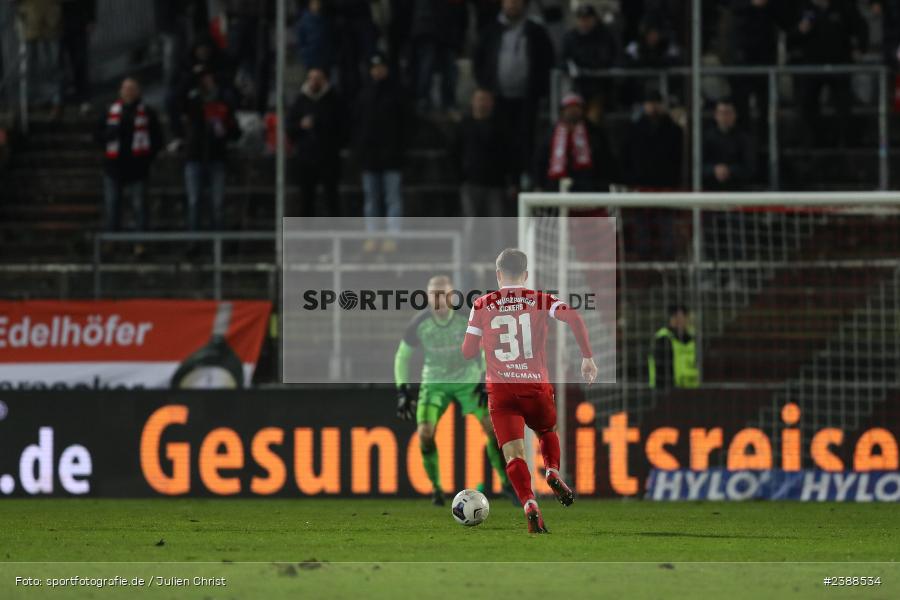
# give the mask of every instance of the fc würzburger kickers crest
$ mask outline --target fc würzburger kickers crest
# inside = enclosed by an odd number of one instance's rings
[[[100,389],[130,387],[160,388],[165,387],[241,387],[249,384],[255,368],[271,307],[269,302],[244,301],[236,302],[147,300],[70,302],[44,301],[0,302],[0,389]]]

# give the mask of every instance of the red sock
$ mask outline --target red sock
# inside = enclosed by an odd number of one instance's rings
[[[526,461],[520,458],[515,458],[506,464],[506,471],[510,481],[513,486],[520,501],[524,506],[527,501],[534,499],[534,495],[531,482],[531,475]]]
[[[555,431],[549,431],[540,436],[539,442],[545,469],[553,469],[559,472],[560,462],[560,444],[558,436]]]

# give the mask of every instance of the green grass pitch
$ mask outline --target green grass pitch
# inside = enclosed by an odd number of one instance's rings
[[[0,502],[0,598],[54,597],[241,598],[266,594],[270,597],[358,597],[363,585],[369,598],[397,598],[399,587],[411,586],[417,598],[444,597],[453,592],[483,596],[506,593],[512,598],[544,597],[551,582],[557,596],[597,598],[616,593],[630,598],[717,597],[727,594],[731,598],[900,597],[900,505],[769,502],[739,503],[668,503],[581,500],[566,510],[547,499],[541,503],[551,535],[527,535],[521,510],[502,498],[494,498],[489,519],[482,526],[467,528],[455,524],[448,508],[432,507],[427,500],[381,500],[303,499],[7,500]],[[15,577],[108,576],[115,573],[152,581],[136,595],[133,588],[62,587],[52,590],[15,584]],[[226,577],[226,587],[155,585],[153,577]],[[881,576],[881,586],[825,588],[823,577]]]

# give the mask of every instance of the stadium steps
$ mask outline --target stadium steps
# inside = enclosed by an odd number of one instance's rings
[[[744,381],[751,378],[760,378],[775,383],[793,377],[817,350],[821,350],[836,327],[856,310],[890,273],[884,268],[864,267],[867,260],[897,256],[889,249],[896,246],[896,218],[885,218],[869,222],[860,231],[858,217],[842,218],[831,216],[828,223],[805,219],[799,227],[776,221],[759,244],[768,252],[779,237],[789,233],[792,245],[771,254],[783,257],[773,263],[785,265],[760,279],[738,282],[738,289],[727,289],[717,282],[703,292],[705,327],[704,367],[706,381]],[[653,332],[668,320],[664,307],[673,302],[690,298],[686,272],[661,270],[627,272],[619,351],[627,353],[627,381],[646,381],[646,356],[651,346]],[[790,267],[791,261],[859,260],[861,268],[837,270],[826,268],[796,270]],[[865,330],[865,323],[858,322],[858,336]],[[847,272],[853,273],[853,282],[847,282]],[[751,255],[744,258],[750,260],[758,257]]]
[[[864,266],[855,272],[854,285],[863,291],[848,290],[847,281],[824,270],[814,270],[795,275],[788,269],[770,272],[760,281],[738,282],[738,290],[728,290],[717,284],[703,292],[703,304],[708,307],[705,347],[706,380],[740,381],[746,374],[775,385],[797,375],[817,351],[836,353],[832,362],[842,356],[846,364],[849,348],[829,350],[829,335],[873,294],[877,294],[886,271],[869,274]],[[852,147],[814,151],[811,160],[804,157],[802,122],[799,113],[789,106],[780,110],[781,182],[786,189],[823,190],[871,190],[877,186],[878,178],[876,115],[870,107],[855,107],[849,127]],[[621,288],[619,354],[627,365],[623,380],[631,382],[646,382],[646,356],[651,346],[653,333],[668,320],[664,308],[674,301],[690,301],[687,271],[655,270],[626,270],[627,286]],[[896,247],[896,227],[890,223],[863,231],[845,226],[828,227],[811,221],[803,231],[774,220],[764,228],[758,228],[764,235],[757,240],[761,249],[775,246],[781,237],[795,236],[796,246],[784,247],[785,255],[766,255],[770,261],[885,258],[885,248]],[[898,172],[900,116],[890,113],[890,172]],[[612,411],[621,409],[621,390],[591,390],[591,396],[601,410],[605,402]],[[897,356],[890,346],[869,351],[858,343],[853,350],[870,365],[883,364],[878,355]],[[627,402],[638,412],[656,404],[655,394],[632,390]],[[767,148],[761,143],[758,149],[758,177],[762,182],[767,180]],[[620,137],[629,120],[614,117],[607,122],[614,137]],[[882,326],[881,320],[865,331],[876,337]],[[826,109],[825,121],[833,125],[837,117]],[[862,372],[856,363],[841,372],[849,377],[848,371]],[[857,319],[857,337],[862,337],[865,324]],[[716,354],[728,354],[729,360],[716,359]]]
[[[711,340],[705,349],[704,368],[706,379],[718,381],[740,380],[735,371],[747,376],[764,372],[769,380],[789,379],[799,365],[803,364],[830,339],[835,329],[858,309],[890,274],[889,270],[869,268],[846,269],[797,269],[787,268],[778,270],[724,329],[721,335]],[[866,223],[865,231],[858,231],[858,222],[838,218],[836,222],[817,226],[815,233],[806,241],[794,259],[825,261],[858,260],[891,256],[891,248],[896,245],[895,218]],[[815,319],[802,321],[809,326],[801,330],[799,324],[776,314],[786,307],[808,312]],[[772,351],[790,342],[800,343],[789,362]],[[733,354],[735,345],[740,345],[750,357],[750,363],[734,363]],[[847,282],[848,274],[852,274],[853,282]]]
[[[102,222],[102,162],[92,138],[95,119],[68,116],[60,122],[52,122],[39,112],[32,121],[31,134],[5,178],[0,200],[0,287],[3,297],[32,298],[81,298],[93,296],[93,235]],[[145,243],[143,254],[136,254],[133,244],[104,246],[104,264],[113,263],[103,277],[104,295],[122,297],[160,296],[209,298],[212,294],[211,247],[207,244],[166,246]],[[458,204],[458,191],[447,147],[450,123],[432,120],[418,122],[405,174],[405,201],[408,214],[415,216],[442,216]],[[243,230],[274,230],[274,159],[264,157],[236,158],[229,167],[226,191],[227,224]],[[268,242],[224,244],[226,268],[222,278],[224,294],[237,298],[267,297],[273,290],[270,270],[274,245]],[[184,230],[185,198],[181,157],[162,154],[153,169],[148,194],[150,221],[155,230]],[[349,205],[362,206],[359,172],[350,153],[345,151],[342,190]],[[288,195],[299,193],[291,178],[291,165],[288,161]],[[126,224],[129,219],[127,206],[123,212]],[[153,272],[141,271],[146,264]]]
[[[863,304],[848,317],[831,334],[826,344],[781,390],[774,394],[770,405],[763,407],[753,424],[766,430],[772,437],[776,464],[780,461],[781,408],[788,402],[797,403],[804,416],[801,423],[802,438],[808,441],[815,432],[825,427],[835,427],[852,430],[865,426],[883,426],[883,415],[890,411],[896,411],[900,394],[900,375],[896,367],[900,359],[900,345],[897,335],[900,330],[900,274],[896,271],[879,283]],[[847,464],[853,456],[846,445],[838,450]]]
[[[865,147],[842,147],[814,149],[800,146],[794,147],[783,147],[780,154],[782,183],[789,189],[803,190],[808,189],[810,180],[821,180],[828,177],[832,184],[863,185],[867,184],[873,188],[877,187],[879,180],[879,155],[877,146]],[[900,156],[889,156],[889,173],[896,173],[900,162]],[[836,176],[841,176],[839,181],[832,180]]]
[[[882,425],[890,412],[900,410],[900,374],[896,368],[900,360],[900,272],[891,272],[888,276],[879,278],[851,311],[821,310],[817,312],[823,319],[808,335],[819,340],[819,349],[808,355],[779,338],[777,347],[747,349],[740,344],[733,347],[720,345],[716,348],[736,363],[759,364],[759,355],[765,355],[768,368],[780,360],[793,362],[791,375],[768,379],[768,373],[756,372],[753,383],[781,384],[771,390],[757,390],[753,406],[760,406],[753,415],[746,415],[744,425],[762,428],[771,438],[774,464],[781,464],[781,408],[788,402],[798,403],[803,415],[801,430],[804,444],[808,444],[813,434],[826,426],[852,430]],[[635,390],[629,397],[629,406],[640,424],[643,412],[659,404],[660,396],[648,390]],[[621,397],[614,392],[599,390],[593,398],[602,416],[621,409]],[[845,444],[834,451],[849,465],[852,460],[852,446]]]
[[[98,229],[102,222],[102,190],[76,189],[66,192],[38,192],[32,195],[30,203],[18,202],[0,205],[0,229],[19,230],[24,224],[33,231]],[[274,230],[274,213],[273,190],[268,186],[256,185],[252,186],[227,186],[225,194],[226,217],[225,222],[228,229],[257,230]],[[150,220],[155,230],[181,230],[185,229],[186,197],[183,188],[173,187],[148,189],[147,197]],[[435,216],[434,207],[444,206],[456,200],[459,188],[449,184],[410,184],[405,186],[404,193],[408,216]],[[341,184],[340,191],[348,201],[361,207],[363,194],[361,186],[356,184]],[[300,192],[298,186],[286,186],[288,198]],[[24,193],[18,193],[14,196],[23,197]]]
[[[63,185],[80,189],[101,189],[103,156],[95,148],[87,150],[23,150],[14,156],[12,178],[14,183],[38,182],[41,190],[60,191]],[[406,167],[404,171],[404,183],[448,183],[455,182],[448,152],[442,149],[411,149],[406,156]],[[235,155],[228,162],[226,182],[232,185],[253,185],[274,187],[275,178],[275,162],[273,158]],[[166,152],[159,155],[151,167],[150,186],[179,184],[183,186],[185,159],[180,155],[174,155]],[[343,167],[342,182],[346,184],[359,183],[360,171],[351,153],[345,150],[342,154]],[[292,160],[287,160],[288,176],[290,181]],[[50,180],[44,177],[50,174],[54,175]]]
[[[30,134],[25,144],[17,151],[9,172],[4,179],[5,188],[0,200],[0,263],[51,261],[83,262],[91,258],[90,236],[102,225],[102,157],[92,138],[97,116],[77,117],[70,115],[58,122],[50,121],[45,113],[37,113],[32,120]],[[408,154],[404,177],[404,198],[408,214],[415,216],[445,216],[458,205],[458,188],[455,177],[455,164],[446,150],[451,133],[450,123],[432,119],[418,121],[412,133],[413,145]],[[226,221],[233,229],[274,229],[274,159],[269,156],[244,157],[235,155],[227,171],[226,202]],[[184,228],[185,200],[182,157],[163,153],[154,164],[148,189],[148,208],[153,229],[176,230]],[[347,206],[361,213],[362,197],[359,170],[350,152],[344,150],[341,191]],[[291,163],[288,159],[288,198],[299,193],[292,176]],[[124,217],[128,224],[129,215],[126,207]]]

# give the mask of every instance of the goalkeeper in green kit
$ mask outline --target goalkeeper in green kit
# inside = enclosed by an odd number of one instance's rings
[[[430,309],[417,314],[408,325],[395,356],[394,371],[398,394],[397,416],[410,421],[415,413],[424,469],[433,485],[432,504],[444,505],[444,493],[440,485],[438,453],[434,438],[437,423],[452,401],[457,401],[463,415],[473,414],[481,423],[487,437],[486,449],[490,463],[502,482],[504,495],[516,500],[515,493],[508,480],[503,459],[497,446],[487,407],[487,395],[483,384],[484,361],[466,361],[460,350],[468,324],[467,316],[450,307],[448,299],[453,289],[451,279],[446,276],[436,276],[429,279],[427,291]],[[409,361],[419,347],[425,356],[417,400],[414,396],[409,377]]]

